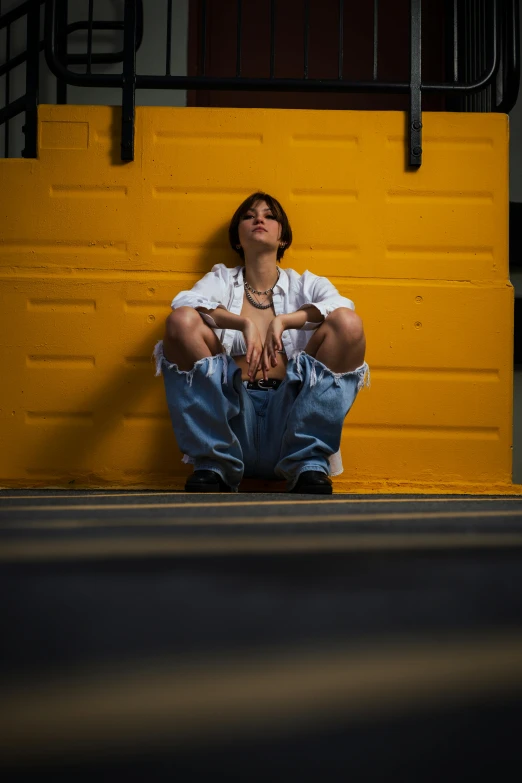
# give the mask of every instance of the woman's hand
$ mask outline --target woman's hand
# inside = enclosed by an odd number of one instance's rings
[[[261,367],[263,374],[263,379],[267,380],[270,367],[274,367],[278,365],[277,351],[283,351],[282,340],[282,334],[286,327],[283,315],[275,316],[270,323],[267,330],[262,356]]]
[[[263,352],[263,344],[257,326],[248,317],[245,321],[242,331],[244,336],[247,350],[246,355],[246,360],[249,366],[248,375],[250,382],[254,380],[260,363]]]

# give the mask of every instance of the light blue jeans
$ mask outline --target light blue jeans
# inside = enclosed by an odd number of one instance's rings
[[[301,472],[313,470],[330,474],[329,457],[339,450],[344,420],[365,380],[368,369],[367,363],[348,373],[335,373],[313,357],[302,351],[288,362],[285,378],[276,390],[247,390],[241,378],[241,370],[231,357],[224,353],[197,361],[191,371],[182,371],[163,356],[163,344],[161,340],[155,347],[156,375],[163,375],[168,407],[178,446],[197,470],[206,469],[215,471],[236,492],[243,476],[270,479],[286,479],[288,490],[293,488]]]

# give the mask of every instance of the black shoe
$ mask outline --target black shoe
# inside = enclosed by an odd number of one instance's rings
[[[332,495],[332,483],[329,477],[324,473],[320,471],[314,471],[304,471],[299,475],[297,483],[291,491],[291,493],[311,494]]]
[[[193,474],[187,480],[185,486],[185,491],[198,493],[201,492],[230,492],[231,488],[225,483],[217,472],[210,470],[195,470]]]

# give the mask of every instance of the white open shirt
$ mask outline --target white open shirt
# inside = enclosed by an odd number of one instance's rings
[[[276,315],[292,313],[307,305],[314,305],[325,318],[339,306],[355,310],[355,305],[351,300],[342,296],[328,279],[306,271],[301,275],[291,269],[280,268],[280,277],[273,290],[273,304]],[[240,315],[243,306],[244,288],[243,266],[229,268],[220,263],[215,265],[211,270],[189,290],[179,292],[171,303],[172,310],[184,306],[213,310],[221,305],[233,314]],[[289,329],[284,331],[282,337],[283,348],[289,360],[305,349],[313,331],[319,327],[322,323],[306,322],[302,329]],[[211,315],[200,313],[206,322],[211,326],[224,348],[226,353],[230,356],[236,330],[218,328]],[[341,457],[338,452],[330,457],[331,474],[335,476],[343,472]]]
[[[307,305],[314,305],[325,318],[339,306],[355,310],[355,305],[351,300],[342,296],[328,279],[306,271],[301,275],[291,269],[280,269],[280,278],[273,291],[273,302],[276,315],[292,313]],[[223,264],[218,264],[189,290],[178,293],[171,303],[172,310],[184,306],[213,310],[221,305],[233,314],[240,315],[242,310],[244,295],[244,286],[243,267],[228,268]],[[288,360],[305,348],[313,331],[319,327],[320,323],[306,322],[302,329],[289,329],[282,333],[282,341]],[[234,339],[235,330],[218,328],[213,318],[209,314],[199,313],[212,328],[229,356]]]

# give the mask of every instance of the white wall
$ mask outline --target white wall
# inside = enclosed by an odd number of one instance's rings
[[[139,75],[165,74],[166,53],[167,0],[144,0],[144,28],[146,32],[136,58],[136,70]],[[186,75],[188,17],[188,0],[173,0],[171,59],[171,73],[175,75]],[[67,86],[67,104],[82,104],[121,105],[121,90],[114,88],[90,88]],[[136,105],[151,105],[186,106],[186,92],[182,90],[140,90],[136,90]],[[124,33],[117,31],[93,31],[93,52],[115,52],[122,49]],[[56,79],[48,70],[43,51],[40,56],[40,87],[39,103],[56,103]],[[118,21],[123,17],[123,0],[94,0],[94,20]],[[24,144],[22,128],[25,118],[21,115],[10,122],[9,157],[19,157]],[[26,22],[22,20],[12,25],[11,42],[11,57],[26,49]],[[25,63],[11,72],[10,87],[10,100],[14,100],[25,93]],[[88,20],[88,0],[69,0],[69,22]],[[87,32],[79,31],[69,36],[69,53],[86,52]],[[93,73],[122,73],[122,63],[92,67]],[[6,30],[0,32],[0,62],[5,62],[6,46]],[[2,14],[20,4],[20,0],[3,0],[0,7]],[[4,157],[4,126],[0,126],[0,157]],[[5,93],[5,76],[0,81],[0,92],[3,100]],[[80,73],[85,72],[85,66],[69,67]],[[43,6],[41,12],[43,32]]]
[[[136,55],[136,72],[141,75],[164,74],[166,64],[167,0],[144,0],[144,34],[142,44]],[[177,75],[186,75],[188,17],[188,0],[174,0],[173,6],[171,57],[171,73]],[[68,86],[67,104],[90,104],[121,105],[121,90],[113,88],[89,88]],[[186,92],[178,90],[148,90],[138,89],[136,93],[136,105],[186,106]],[[114,21],[118,18],[122,19],[122,0],[112,0],[111,2],[95,3],[95,19]],[[99,42],[103,36],[104,43],[99,43],[95,51],[116,51],[123,48],[123,33],[106,33],[98,31],[95,34]],[[86,35],[78,33],[71,37],[70,53],[86,52]],[[76,15],[73,19],[71,9],[69,21],[75,21],[80,18],[87,19],[87,10],[80,7],[88,5],[84,0],[76,0],[74,11]],[[122,64],[115,64],[111,66],[98,66],[92,69],[94,73],[121,73]],[[85,66],[76,69],[80,72]]]

